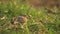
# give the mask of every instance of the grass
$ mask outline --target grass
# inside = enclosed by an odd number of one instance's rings
[[[55,8],[49,10],[53,10],[51,11],[55,13],[56,14],[48,13],[48,11],[44,8],[36,9],[31,7],[28,3],[27,1],[23,3],[22,2],[18,0],[16,1],[17,0],[13,0],[10,2],[5,0],[4,2],[0,2],[0,34],[60,34],[60,16],[58,8],[54,7]],[[9,28],[9,25],[5,25],[7,26],[4,25],[10,23],[12,18],[15,17],[19,16],[21,14],[31,15],[33,17],[29,19],[28,18],[28,22],[24,27],[24,29],[19,29],[15,30],[11,28]],[[1,20],[1,18],[2,18],[5,17],[7,18]],[[49,9],[49,8],[48,7],[48,9]],[[7,30],[7,28],[8,28],[8,29]]]

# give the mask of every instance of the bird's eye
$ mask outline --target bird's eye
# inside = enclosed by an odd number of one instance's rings
[[[14,21],[16,21],[16,18],[13,18]]]

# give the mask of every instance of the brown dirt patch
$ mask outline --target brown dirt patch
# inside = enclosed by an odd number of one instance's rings
[[[59,8],[60,6],[60,0],[30,0],[28,1],[31,6],[34,7],[47,7],[51,8],[55,7],[55,6]]]

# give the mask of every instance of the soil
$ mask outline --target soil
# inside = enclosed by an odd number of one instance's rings
[[[52,8],[56,6],[58,8],[60,8],[60,0],[30,0],[28,1],[31,6],[34,7],[45,7]]]

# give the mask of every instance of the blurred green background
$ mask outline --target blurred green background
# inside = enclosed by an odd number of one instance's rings
[[[47,10],[45,7],[39,8],[34,8],[30,6],[28,1],[16,0],[0,0],[0,34],[60,34],[60,12],[57,7],[55,7],[52,9],[47,8]],[[15,30],[11,28],[9,28],[9,25],[4,25],[10,23],[12,18],[15,17],[19,16],[21,14],[31,15],[32,16],[31,19],[28,19],[28,23],[25,25],[25,29],[19,29]],[[27,27],[26,28],[26,26],[27,26]]]

